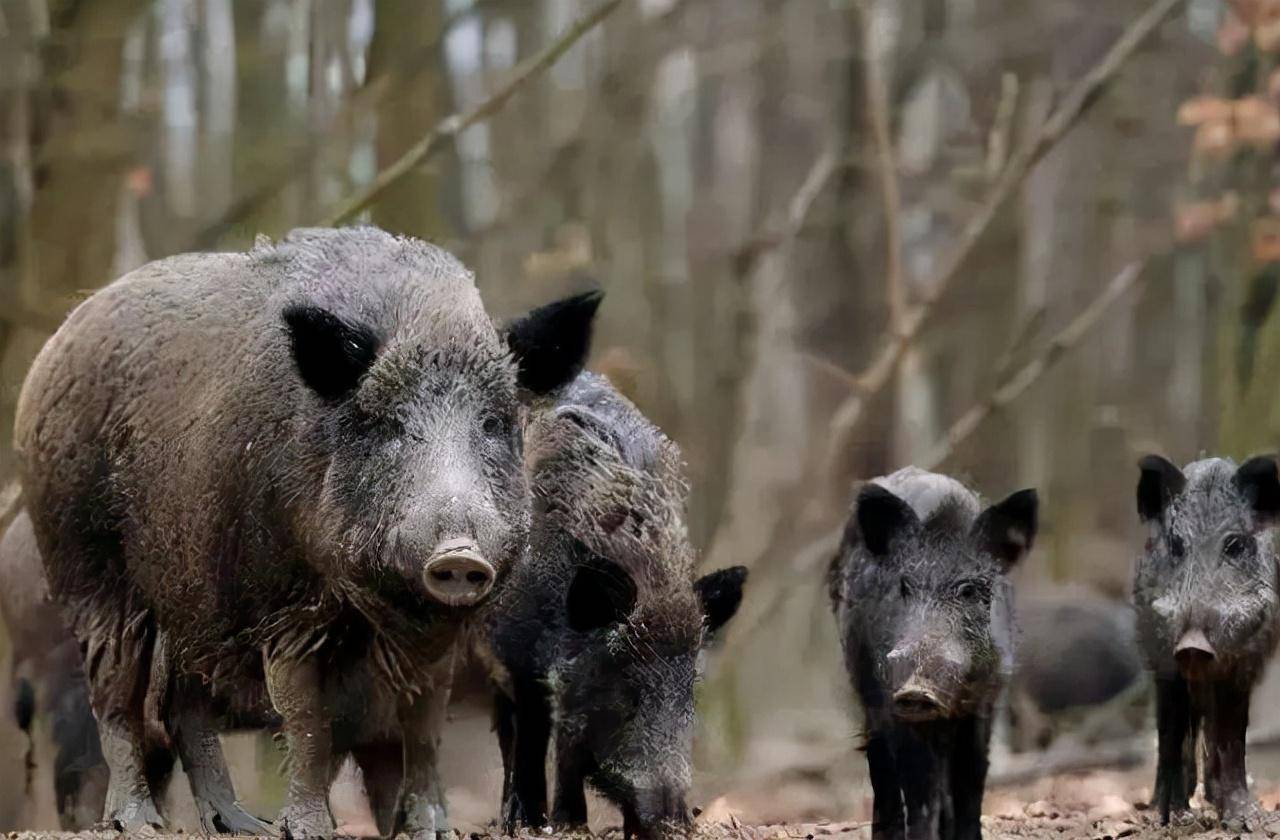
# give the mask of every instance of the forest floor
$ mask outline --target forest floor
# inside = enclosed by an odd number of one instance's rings
[[[1026,784],[989,789],[984,803],[983,832],[986,838],[1086,838],[1093,840],[1159,838],[1191,838],[1215,840],[1245,836],[1238,832],[1220,830],[1208,809],[1197,809],[1194,816],[1161,828],[1157,815],[1146,806],[1152,769],[1145,767],[1127,771],[1102,771],[1046,777]],[[692,840],[851,840],[871,837],[869,821],[823,821],[754,825],[742,821],[723,798],[710,803],[697,817]],[[1246,836],[1280,838],[1280,786],[1270,786],[1258,793],[1260,808],[1257,828]],[[8,832],[7,840],[62,840],[76,836],[92,840],[122,840],[118,833],[92,832],[76,835],[54,832]],[[594,834],[558,835],[535,832],[525,833],[520,840],[584,840],[589,837],[622,840],[619,828],[606,828]],[[457,831],[459,840],[497,840],[501,835],[485,830]],[[172,835],[146,834],[147,840],[189,839],[191,835],[181,833]]]

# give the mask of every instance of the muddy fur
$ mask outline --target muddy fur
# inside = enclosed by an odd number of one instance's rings
[[[1139,640],[1155,679],[1159,736],[1156,801],[1165,822],[1173,812],[1185,811],[1197,777],[1196,757],[1198,733],[1203,728],[1205,791],[1226,827],[1245,831],[1259,816],[1248,790],[1244,759],[1250,695],[1277,644],[1280,614],[1274,530],[1280,511],[1280,483],[1272,456],[1253,458],[1239,466],[1229,459],[1209,458],[1192,463],[1182,470],[1159,455],[1142,458],[1137,495],[1139,515],[1147,526],[1147,540],[1135,569],[1133,588]]]
[[[582,360],[557,361],[552,372],[513,358],[482,306],[471,274],[449,254],[430,245],[370,228],[295,231],[278,244],[262,241],[249,253],[182,255],[146,265],[106,287],[77,308],[36,358],[20,396],[15,433],[23,487],[51,588],[81,644],[112,782],[106,816],[126,829],[161,822],[141,766],[147,687],[169,682],[167,717],[187,738],[178,742],[185,764],[209,762],[203,820],[221,830],[266,830],[237,809],[212,732],[228,719],[279,713],[290,750],[291,783],[282,827],[293,836],[327,836],[333,830],[325,799],[336,757],[351,751],[390,755],[405,777],[404,794],[381,816],[421,835],[446,828],[433,753],[457,630],[470,611],[446,607],[425,591],[423,564],[444,537],[467,537],[501,578],[526,542],[529,494],[522,467],[517,372],[529,366],[551,382],[574,375]],[[577,325],[587,332],[594,304]]]
[[[668,823],[685,822],[694,723],[694,689],[704,645],[737,609],[746,572],[740,566],[695,579],[695,556],[685,526],[686,483],[678,448],[600,376],[583,373],[557,397],[534,411],[527,433],[527,456],[535,500],[529,556],[518,564],[489,621],[490,663],[498,690],[496,722],[505,764],[504,816],[508,827],[542,825],[548,816],[544,762],[549,742],[555,745],[556,789],[551,818],[558,824],[580,824],[586,821],[585,781],[620,807],[628,833],[650,833]]]
[[[862,487],[828,578],[847,670],[865,716],[867,757],[874,794],[874,837],[980,837],[979,824],[994,701],[1012,672],[1014,639],[1012,587],[1005,573],[1027,553],[1035,536],[1037,503],[1034,491],[1021,491],[984,511],[977,495],[952,478],[909,467]],[[917,696],[931,698],[927,709],[914,700]]]

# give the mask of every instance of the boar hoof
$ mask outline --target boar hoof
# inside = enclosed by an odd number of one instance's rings
[[[334,824],[326,804],[322,803],[320,807],[308,807],[297,805],[287,805],[280,817],[280,836],[286,840],[330,840],[334,835]]]
[[[266,836],[276,834],[275,830],[271,824],[248,813],[237,802],[227,803],[197,802],[201,825],[206,834],[217,833],[221,834]]]
[[[401,834],[411,840],[445,840],[452,837],[452,832],[444,805],[418,794],[406,793],[403,797],[400,818],[398,822],[401,827]]]
[[[145,834],[164,829],[164,822],[152,800],[148,797],[130,797],[116,809],[105,821],[108,829],[131,834],[138,833]]]
[[[1229,797],[1227,802],[1223,803],[1220,812],[1221,827],[1227,831],[1247,833],[1259,827],[1261,823],[1259,808],[1246,794],[1238,797]]]

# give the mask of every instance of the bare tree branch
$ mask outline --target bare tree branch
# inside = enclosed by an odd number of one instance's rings
[[[884,212],[886,258],[886,297],[889,313],[889,334],[900,335],[905,323],[906,307],[905,281],[903,275],[901,225],[901,201],[891,128],[888,85],[885,75],[884,49],[878,42],[873,31],[874,0],[861,0],[857,6],[865,68],[864,75],[869,119],[874,139]]]
[[[377,174],[371,184],[338,204],[338,208],[319,222],[323,226],[334,226],[350,219],[371,204],[395,181],[427,160],[461,132],[494,114],[523,86],[551,66],[587,33],[604,20],[622,4],[623,0],[606,0],[595,9],[582,17],[540,53],[522,63],[507,82],[490,96],[466,112],[460,112],[446,118],[395,162]]]
[[[930,452],[918,465],[925,470],[936,470],[950,459],[958,447],[972,435],[989,416],[1007,407],[1066,355],[1095,326],[1117,301],[1136,287],[1145,286],[1144,268],[1147,262],[1141,261],[1126,266],[1092,302],[1046,344],[1043,349],[984,398],[970,408],[956,420]]]
[[[1079,345],[1084,336],[1110,312],[1117,301],[1136,287],[1145,286],[1144,269],[1148,261],[1139,261],[1126,267],[1073,319],[1046,344],[1043,349],[986,397],[963,414],[950,428],[927,458],[917,464],[925,469],[936,470],[952,457],[957,447],[971,436],[994,411],[1006,408],[1068,353]],[[788,577],[810,582],[815,569],[834,555],[843,529],[843,521],[815,539],[797,553],[790,567]],[[775,613],[794,588],[776,586],[766,600],[756,602],[751,610],[744,609],[733,634],[726,644],[726,650],[734,650]]]
[[[1073,86],[1057,109],[1048,117],[1033,139],[1014,154],[975,215],[966,226],[926,289],[920,304],[906,316],[900,330],[888,332],[871,362],[855,379],[857,385],[850,396],[835,414],[832,422],[828,463],[838,463],[837,456],[854,440],[863,420],[869,399],[884,388],[909,345],[917,338],[937,303],[956,276],[1000,209],[1033,168],[1077,123],[1143,42],[1168,17],[1186,0],[1155,0],[1145,13],[1133,21],[1102,58]]]

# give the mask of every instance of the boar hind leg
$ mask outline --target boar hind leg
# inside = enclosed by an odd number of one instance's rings
[[[328,803],[328,792],[332,763],[331,722],[317,663],[311,657],[301,660],[268,654],[265,663],[266,683],[271,702],[282,719],[282,730],[287,746],[290,771],[285,806],[279,819],[281,834],[287,840],[332,837],[334,826]]]
[[[545,825],[547,805],[546,757],[551,731],[551,711],[546,686],[535,678],[517,681],[514,694],[514,727],[511,748],[511,781],[509,795],[504,803],[504,827],[507,833],[514,834],[519,827],[540,828]]]
[[[217,721],[209,709],[208,700],[201,688],[187,677],[174,698],[170,719],[178,753],[189,782],[203,832],[242,835],[264,835],[273,833],[271,825],[246,812],[237,800],[218,735]]]
[[[431,673],[431,685],[400,709],[400,720],[404,741],[403,762],[404,774],[396,823],[397,833],[404,832],[413,840],[436,840],[451,835],[443,787],[438,770],[438,751],[449,699],[453,672],[453,654],[452,650]]]
[[[85,668],[90,690],[90,701],[97,719],[102,752],[109,770],[109,782],[104,805],[104,822],[126,832],[139,831],[146,827],[163,828],[164,821],[156,805],[148,774],[144,705],[151,658],[152,626],[145,609],[137,605],[136,595],[130,592],[116,603],[89,606],[80,613],[91,617],[77,627],[77,635],[85,640]]]
[[[1194,745],[1195,733],[1192,723],[1192,713],[1190,697],[1186,682],[1180,677],[1157,679],[1156,694],[1158,741],[1158,753],[1155,792],[1155,800],[1159,810],[1162,825],[1167,825],[1171,815],[1187,811],[1189,807],[1189,798],[1194,789]],[[1191,778],[1187,773],[1188,740],[1190,740]]]
[[[1212,693],[1205,716],[1206,788],[1212,790],[1211,802],[1217,810],[1221,821],[1229,829],[1235,831],[1248,831],[1251,827],[1249,823],[1255,809],[1252,798],[1248,790],[1245,763],[1245,749],[1250,697],[1248,688],[1222,681],[1212,686]]]
[[[893,749],[889,735],[884,732],[872,732],[869,737],[866,750],[870,778],[873,790],[873,816],[872,833],[874,840],[902,840],[905,828],[902,792]]]
[[[353,750],[353,756],[362,774],[369,804],[379,832],[384,837],[393,836],[397,828],[396,821],[403,777],[403,750],[400,744],[380,743],[358,747]]]

